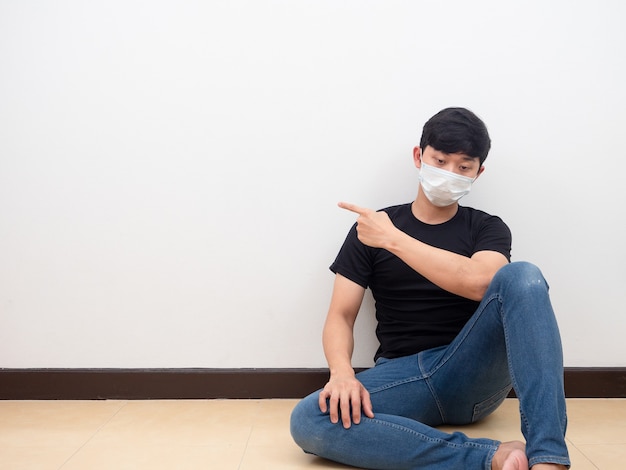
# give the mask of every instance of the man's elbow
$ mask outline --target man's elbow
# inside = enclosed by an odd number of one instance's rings
[[[472,300],[480,302],[485,295],[488,289],[490,284],[491,278],[485,278],[473,283],[471,286],[469,286],[467,297]]]

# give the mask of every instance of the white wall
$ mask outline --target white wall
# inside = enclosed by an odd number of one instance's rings
[[[368,1],[360,0],[120,1],[0,1],[0,367],[323,367],[320,335],[333,279],[328,269],[354,217],[335,207],[343,199],[374,208],[412,200],[418,179],[410,156],[425,120],[445,106],[467,106],[485,119],[494,142],[486,171],[464,202],[502,216],[514,232],[514,259],[539,263],[548,278],[564,341],[566,366],[626,366],[626,290],[624,208],[626,76],[626,4],[620,1]],[[357,366],[369,366],[374,349],[372,302],[368,299],[358,323]]]

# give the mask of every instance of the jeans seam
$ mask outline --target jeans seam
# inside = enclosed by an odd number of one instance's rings
[[[444,410],[436,392],[431,383],[430,378],[439,370],[454,356],[465,340],[469,335],[478,321],[485,311],[487,307],[493,300],[500,301],[498,294],[494,293],[489,298],[485,299],[481,302],[481,308],[476,310],[471,320],[473,325],[468,329],[463,337],[457,343],[453,351],[446,350],[443,359],[438,362],[436,366],[431,371],[426,371],[422,364],[421,360],[422,356],[418,353],[418,366],[434,400],[443,423],[447,422]],[[507,350],[507,359],[509,359],[508,354]]]
[[[494,293],[488,298],[483,300],[481,304],[480,309],[476,310],[471,320],[472,322],[472,327],[468,329],[464,336],[457,344],[454,350],[450,351],[446,350],[444,357],[437,365],[427,376],[429,377],[433,375],[450,360],[461,346],[476,324],[478,320],[483,314],[487,306],[491,301],[495,300],[500,301],[498,294]]]
[[[463,444],[459,444],[451,443],[443,439],[431,437],[402,425],[385,421],[379,420],[375,418],[363,418],[365,420],[379,424],[405,432],[416,436],[425,441],[433,443],[439,443],[452,448],[463,448],[472,447],[486,450],[490,452],[494,450],[494,446],[489,444],[484,444],[473,442],[466,442]]]
[[[499,390],[495,393],[486,399],[474,405],[472,420],[473,423],[483,418],[484,416],[484,408],[488,409],[493,407],[495,403],[501,402],[503,395],[507,394],[512,386],[508,385]]]
[[[490,452],[485,462],[485,470],[491,470],[492,466],[493,459],[497,450],[499,447],[499,445],[498,444],[498,448],[494,449],[491,451]]]
[[[420,373],[419,375],[416,375],[392,382],[386,383],[377,387],[369,389],[367,390],[370,394],[379,392],[400,386],[406,384],[424,380],[427,378],[422,369],[419,363],[419,356],[418,354],[416,360],[418,369]],[[378,368],[378,365],[373,366]]]
[[[430,378],[432,374],[425,372],[425,369],[422,364],[422,355],[418,355],[418,367],[424,378],[424,380],[430,392],[432,397],[436,404],[441,420],[444,424],[446,422],[446,418],[443,405],[441,403],[435,389],[432,385]]]
[[[416,376],[408,378],[402,380],[389,383],[379,386],[375,388],[372,388],[368,390],[370,394],[380,392],[384,390],[390,389],[402,385],[418,381],[426,379],[425,377]]]
[[[561,456],[545,455],[539,455],[541,456],[536,456],[529,459],[529,467],[542,463],[547,464],[555,464],[564,465],[568,467],[571,465],[570,460]]]
[[[512,366],[512,359],[510,355],[509,349],[507,346],[506,350],[507,360],[509,370],[509,374],[513,388],[516,392],[516,394],[518,389],[519,391],[518,382],[516,378],[514,369]],[[501,298],[496,294],[494,296],[500,304],[500,308],[499,310],[502,323],[503,334],[505,338],[505,342],[508,346],[509,342],[509,334],[506,323],[503,318],[505,314],[502,310],[503,303]],[[529,428],[529,422],[522,408],[520,399],[520,418],[524,424],[523,428],[528,432]]]

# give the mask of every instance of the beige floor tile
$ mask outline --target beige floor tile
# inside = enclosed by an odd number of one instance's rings
[[[42,447],[58,447],[63,448],[80,446],[90,438],[104,425],[124,406],[125,402],[119,401],[0,401],[0,447],[27,445]]]
[[[276,399],[274,400],[263,400],[259,401],[259,406],[257,414],[255,418],[255,424],[267,422],[271,422],[276,418],[282,419],[285,418],[289,419],[292,411],[299,401],[300,400],[286,399]]]
[[[344,470],[348,467],[305,454],[293,442],[289,433],[289,417],[298,400],[165,400],[161,401],[8,401],[0,402],[0,470],[83,470],[117,469],[158,470],[162,469],[277,470],[327,469]],[[570,400],[568,404],[569,416],[568,444],[574,470],[621,469],[626,458],[626,400]],[[522,440],[517,399],[507,400],[492,416],[475,425],[460,427],[442,427],[444,431],[460,431],[472,437],[487,437],[503,441],[517,439]]]
[[[248,444],[250,446],[266,446],[289,445],[293,444],[289,429],[291,412],[298,400],[268,400],[263,402],[254,423]]]
[[[57,470],[77,451],[72,447],[38,447],[33,445],[15,446],[0,446],[0,469],[5,470]]]
[[[260,405],[259,401],[167,400],[128,402],[98,433],[92,440],[97,445],[121,445],[131,443],[138,446],[153,445],[175,445],[196,446],[219,445],[219,446],[245,444],[250,436],[253,421]]]
[[[297,470],[312,469],[345,470],[349,469],[354,470],[358,470],[353,467],[349,467],[314,456],[306,454],[294,444],[289,445],[271,446],[258,446],[248,447],[245,454],[239,470]]]
[[[596,468],[603,470],[622,470],[625,468],[626,456],[626,444],[591,444],[579,446],[579,450],[590,460],[595,464]],[[578,466],[574,468],[578,470]]]
[[[568,412],[568,427],[567,438],[578,447],[587,444],[626,444],[626,399],[570,399],[567,404]]]
[[[571,462],[572,464],[572,469],[577,470],[597,470],[598,468],[591,460],[578,449],[570,442],[568,440],[567,444]]]
[[[201,470],[213,469],[226,470],[238,470],[244,449],[244,445],[204,446],[190,446],[162,445],[156,446],[118,445],[114,446],[89,443],[81,449],[60,470],[144,470]]]

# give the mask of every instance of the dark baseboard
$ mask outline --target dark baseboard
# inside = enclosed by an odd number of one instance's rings
[[[322,387],[328,378],[328,369],[0,369],[0,400],[48,400],[59,399],[68,400],[109,399],[207,399],[224,398],[233,399],[300,398]],[[626,368],[565,368],[565,390],[567,398],[626,398]]]

